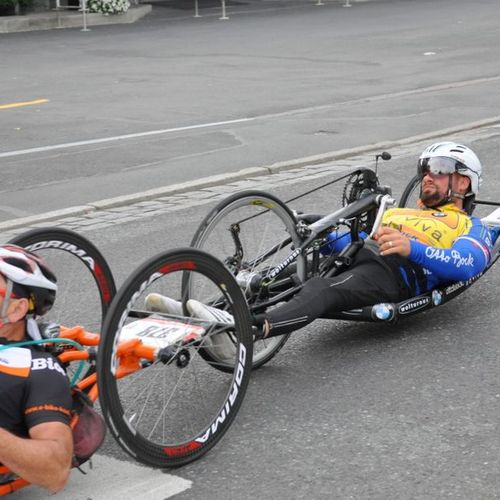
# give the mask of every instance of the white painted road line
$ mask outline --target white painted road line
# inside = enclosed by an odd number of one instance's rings
[[[234,124],[252,121],[254,118],[241,118],[239,119],[231,120],[178,127],[122,135],[110,137],[92,139],[61,144],[38,147],[27,149],[0,153],[0,158],[10,157],[49,151],[61,149],[65,149],[82,146],[98,144],[138,138],[191,130],[208,128]]]
[[[500,75],[442,84],[396,92],[374,95],[323,105],[292,109],[285,111],[229,120],[184,126],[106,137],[38,147],[0,153],[0,158],[5,158],[37,153],[42,153],[57,150],[126,140],[165,134],[231,125],[260,120],[278,118],[327,110],[342,106],[379,101],[453,89],[499,81]]]
[[[138,465],[134,463],[121,461],[113,458],[100,455],[95,455],[92,460],[94,469],[90,470],[87,464],[82,467],[88,473],[84,475],[77,470],[73,470],[67,485],[63,491],[54,495],[38,487],[29,486],[15,493],[15,500],[117,500],[130,499],[153,500],[165,500],[192,487],[192,482],[160,470]]]

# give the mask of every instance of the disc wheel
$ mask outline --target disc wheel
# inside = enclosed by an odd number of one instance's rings
[[[207,216],[202,222],[194,235],[191,246],[205,250],[222,261],[235,277],[240,277],[245,273],[247,277],[254,275],[266,278],[271,269],[285,260],[296,247],[300,246],[301,240],[296,230],[297,222],[293,213],[283,202],[273,195],[258,191],[245,191],[233,195],[220,202]],[[242,285],[251,312],[260,312],[259,307],[271,298],[294,284],[291,277],[281,281],[278,276],[276,281],[264,289],[254,288],[248,283]],[[261,367],[276,355],[288,339],[290,334],[254,341],[253,369]],[[229,366],[213,350],[205,349],[204,358],[220,370],[230,370]],[[294,278],[298,282],[305,281],[306,258],[300,254],[293,267],[296,272]],[[190,282],[188,296],[194,299],[197,295],[197,287],[195,282]],[[231,340],[229,336],[226,340],[228,344]]]
[[[415,175],[409,182],[405,188],[402,195],[398,206],[401,208],[417,208],[417,201],[420,196],[420,189],[421,179],[419,175]]]
[[[52,271],[56,274],[58,288],[55,303],[51,310],[41,318],[44,322],[51,322],[68,327],[79,325],[93,333],[100,333],[105,315],[116,292],[115,284],[112,273],[103,255],[89,240],[77,233],[63,228],[40,228],[23,233],[11,239],[9,243],[23,247],[42,257]],[[95,371],[94,365],[87,365],[79,372],[85,376],[89,375]],[[69,367],[70,380],[72,378],[74,367]]]
[[[250,374],[253,345],[249,313],[242,293],[232,276],[223,265],[212,256],[195,249],[187,248],[165,252],[149,260],[132,273],[119,290],[106,318],[98,358],[98,381],[101,406],[110,431],[124,450],[141,462],[154,467],[176,467],[198,459],[219,441],[231,424],[237,413],[244,396]],[[232,324],[222,324],[212,320],[197,319],[182,312],[182,282],[188,273],[199,285],[198,295],[209,306],[214,297],[233,317]],[[230,335],[236,352],[231,370],[227,373],[213,369],[199,354],[208,346],[217,346],[221,335]],[[178,309],[175,314],[151,312],[146,299],[152,292],[177,301]],[[156,352],[154,359],[144,359],[134,365],[127,342],[138,340],[141,346],[151,346]]]

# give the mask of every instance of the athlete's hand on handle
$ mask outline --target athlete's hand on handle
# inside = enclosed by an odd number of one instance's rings
[[[375,239],[379,245],[381,255],[384,256],[394,254],[399,254],[405,257],[409,256],[411,251],[410,240],[399,231],[393,228],[387,227],[381,227],[378,231]]]

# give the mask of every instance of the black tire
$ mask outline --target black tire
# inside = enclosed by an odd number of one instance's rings
[[[48,318],[66,326],[72,326],[79,324],[90,331],[99,334],[106,313],[116,292],[116,288],[113,276],[109,266],[101,252],[86,238],[70,230],[61,228],[42,228],[32,230],[15,237],[8,242],[23,247],[41,256],[56,275],[58,282],[58,290],[54,307],[47,315]],[[93,284],[94,291],[89,295],[84,283],[81,279]],[[64,317],[68,317],[68,321],[59,321]]]
[[[232,276],[222,264],[210,255],[192,248],[185,248],[162,253],[150,259],[134,271],[119,290],[106,317],[97,365],[101,408],[111,432],[123,449],[142,463],[160,468],[181,466],[199,458],[218,442],[230,426],[237,413],[245,394],[250,374],[253,343],[249,313],[242,293]],[[204,286],[208,296],[223,297],[227,302],[227,308],[234,318],[234,325],[230,327],[193,318],[182,313],[182,280],[186,273],[194,273],[200,286]],[[115,378],[115,367],[122,367],[116,353],[121,341],[131,336],[159,348],[168,348],[169,359],[157,360],[122,378]],[[198,353],[208,344],[216,345],[218,336],[230,329],[237,355],[230,374],[212,369]],[[146,297],[151,291],[179,301],[180,313],[173,315],[149,312],[143,304]],[[189,337],[165,343],[165,339],[180,323],[189,335],[203,324],[201,336],[196,339]]]
[[[205,250],[220,259],[228,268],[234,276],[243,270],[265,275],[265,269],[269,269],[283,260],[292,252],[291,244],[299,246],[301,241],[296,231],[296,218],[290,209],[277,197],[260,191],[242,191],[221,201],[203,220],[192,239],[191,246]],[[253,368],[257,369],[272,359],[280,351],[290,334],[254,342]],[[291,237],[291,242],[254,268],[244,265],[287,237]],[[245,262],[237,262],[235,242],[229,231],[229,225],[240,221],[240,237],[243,248],[243,257]],[[215,367],[223,371],[230,369],[208,349],[202,354],[208,362],[214,363]],[[302,255],[297,258],[298,277],[301,281],[305,280],[306,259]],[[250,308],[260,300],[255,294],[249,294],[247,289],[245,293]],[[196,287],[191,284],[188,296],[196,298]]]
[[[419,175],[415,175],[409,182],[405,188],[402,195],[398,206],[401,208],[416,208],[416,203],[420,195],[420,187],[421,179]]]
[[[100,333],[105,315],[116,292],[116,288],[112,273],[106,260],[99,250],[86,238],[72,231],[61,228],[42,228],[28,231],[11,239],[9,243],[23,247],[41,256],[57,277],[58,289],[54,306],[42,319],[69,327],[77,325],[83,326],[86,330],[95,333]],[[87,365],[81,373],[85,377],[94,372],[96,368],[92,365]],[[71,379],[73,369],[67,368]]]

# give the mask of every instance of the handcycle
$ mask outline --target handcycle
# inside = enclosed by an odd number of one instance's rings
[[[44,338],[29,342],[47,345],[66,368],[76,390],[83,392],[100,407],[110,431],[122,448],[138,461],[154,467],[176,467],[198,459],[218,442],[230,426],[242,402],[251,371],[252,341],[249,313],[241,290],[228,271],[214,257],[196,249],[188,248],[167,251],[148,260],[131,275],[117,293],[110,269],[102,254],[85,238],[71,231],[58,228],[34,230],[10,241],[43,255],[58,277],[59,290],[56,300],[64,304],[43,317]],[[234,325],[230,328],[237,354],[232,371],[226,374],[213,369],[200,354],[208,346],[216,345],[218,336],[228,330],[228,326],[199,320],[186,314],[167,315],[147,309],[144,304],[148,293],[175,293],[186,279],[196,282],[199,292],[205,291],[207,303],[210,297],[223,298],[234,319]],[[28,485],[25,480],[18,478],[0,486],[0,496]],[[76,326],[64,307],[72,309],[81,323]],[[96,293],[90,294],[81,287],[83,282]],[[74,415],[71,425],[75,426],[79,415]],[[9,472],[2,465],[0,475]]]
[[[191,243],[193,247],[202,249],[218,257],[232,273],[244,292],[251,313],[259,313],[289,299],[302,288],[304,282],[314,276],[329,276],[347,267],[363,243],[358,235],[361,230],[372,237],[376,232],[386,207],[395,205],[390,188],[381,185],[377,172],[377,158],[390,159],[390,153],[377,154],[375,169],[363,168],[342,176],[300,195],[285,203],[274,195],[260,191],[244,191],[228,197],[211,210],[197,229]],[[399,303],[382,303],[353,310],[328,314],[327,319],[380,322],[395,322],[399,319],[442,305],[461,294],[493,266],[500,256],[500,241],[497,237],[494,245],[491,260],[483,272],[466,281],[448,283]],[[304,214],[291,209],[289,203],[303,196],[342,180],[346,181],[342,196],[342,207],[328,215]],[[275,356],[287,341],[289,334],[256,341],[254,347],[253,369],[259,368]],[[324,258],[321,251],[331,231],[350,232],[352,242],[339,255]],[[400,207],[415,207],[419,192],[420,179],[416,175],[406,187],[399,203]],[[481,220],[498,234],[500,227],[500,209],[498,208]],[[474,200],[468,209],[470,213],[476,205],[500,207],[500,202]],[[214,352],[209,351],[213,361],[219,361],[218,367],[224,371],[224,365]],[[192,288],[185,293],[196,299],[196,289]]]

